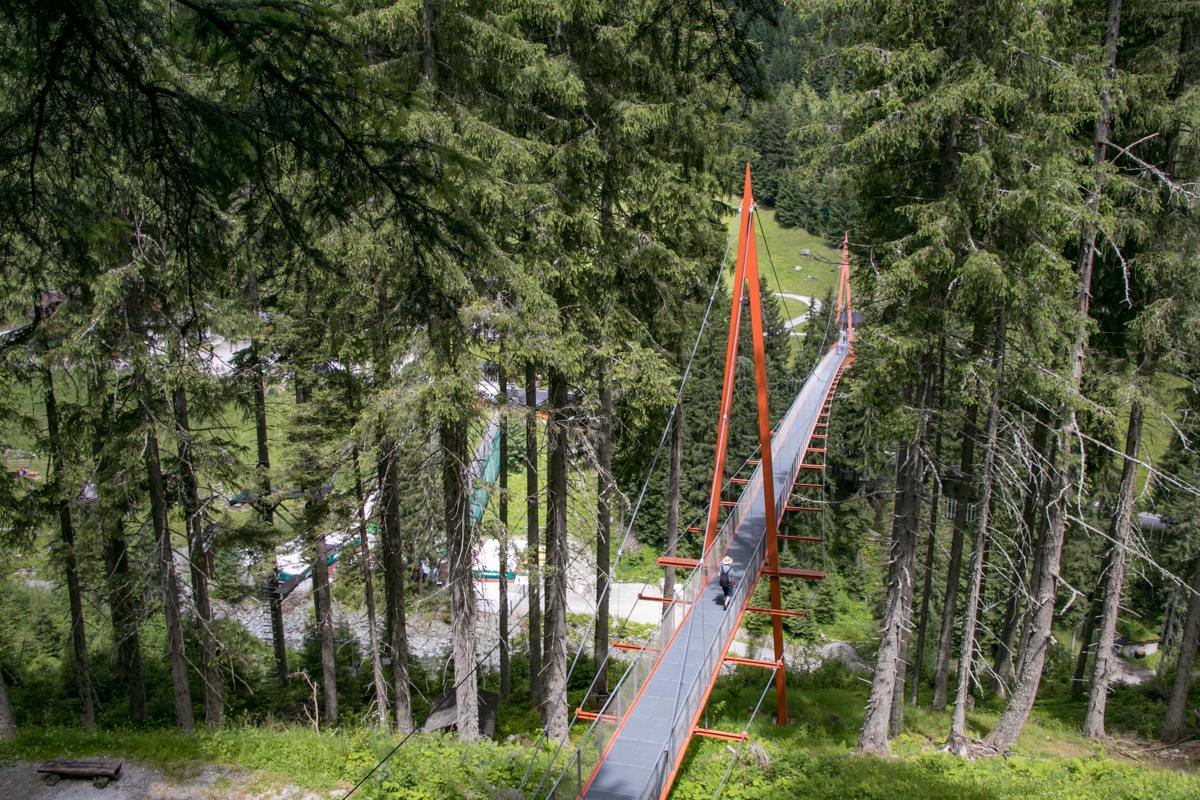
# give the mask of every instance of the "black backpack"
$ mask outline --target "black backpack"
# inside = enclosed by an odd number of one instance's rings
[[[724,590],[731,588],[731,580],[732,566],[728,566],[723,564],[718,567],[719,577],[719,586]]]

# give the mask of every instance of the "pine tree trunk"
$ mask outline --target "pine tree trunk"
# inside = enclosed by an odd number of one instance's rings
[[[404,552],[400,518],[398,487],[398,443],[385,435],[380,441],[376,466],[377,479],[379,490],[379,533],[383,557],[386,619],[387,651],[391,661],[391,687],[393,722],[398,733],[406,734],[413,729],[409,681],[406,612]]]
[[[1031,601],[1036,587],[1040,584],[1042,571],[1042,560],[1045,549],[1045,542],[1049,529],[1049,511],[1052,505],[1049,501],[1054,481],[1057,480],[1053,466],[1056,462],[1058,450],[1058,439],[1049,435],[1049,414],[1043,424],[1047,431],[1047,446],[1048,456],[1044,462],[1043,474],[1039,483],[1038,512],[1039,518],[1034,542],[1031,552],[1030,576],[1026,590],[1026,595]],[[1027,645],[1030,640],[1036,609],[1033,603],[1029,602],[1022,618],[1014,677],[1022,672],[1025,659],[1029,653]]]
[[[436,55],[433,28],[434,30],[435,3],[431,0],[421,0],[421,49],[420,54],[421,76],[424,81],[433,81],[436,65]]]
[[[947,579],[941,619],[931,707],[938,711],[945,709],[948,696],[949,668],[957,609],[957,597],[961,575],[962,557],[973,476],[975,439],[977,431],[977,405],[973,403],[966,410],[961,441],[961,449],[959,471],[955,493],[956,506],[952,527],[952,537],[947,570]]]
[[[479,736],[478,688],[476,676],[475,601],[472,570],[473,552],[468,507],[469,489],[467,475],[469,460],[466,419],[442,422],[439,432],[442,454],[443,491],[449,567],[448,581],[450,589],[454,669],[458,735],[463,742],[474,742]]]
[[[270,499],[272,488],[270,472],[270,458],[266,396],[266,372],[261,355],[261,344],[257,338],[251,338],[249,365],[253,381],[254,413],[256,441],[256,472],[258,479],[259,498],[257,508],[263,524],[268,527],[273,527],[273,511]],[[268,580],[268,605],[271,628],[276,677],[281,686],[286,687],[290,682],[281,592],[278,577],[279,570],[277,560],[273,557],[271,574]],[[252,313],[258,318],[261,314],[256,272],[251,268],[248,277],[247,287]]]
[[[914,706],[918,704],[919,690],[925,650],[932,591],[932,578],[935,565],[936,541],[940,495],[940,485],[935,481],[933,488],[930,506],[929,530],[926,544],[925,567],[916,649],[909,678],[910,694],[910,704]],[[935,453],[940,453],[940,431],[938,443],[935,447]]]
[[[104,484],[112,480],[114,467],[112,451],[104,445],[115,428],[115,398],[104,389],[106,374],[98,370],[95,382],[90,389],[90,399],[94,407],[101,408],[100,424],[94,432],[93,454],[96,459],[99,517],[102,530],[102,546],[118,678],[128,692],[130,722],[143,723],[147,717],[147,703],[140,648],[138,604],[133,591],[134,584],[130,568],[124,522],[127,502],[111,496]]]
[[[1068,444],[1078,441],[1079,428],[1073,403],[1067,402],[1059,412],[1061,423],[1057,433],[1059,457],[1068,459],[1066,468],[1055,470],[1038,582],[1033,591],[1032,605],[1034,609],[1029,639],[1025,645],[1028,655],[1023,657],[1016,684],[1008,705],[985,742],[997,751],[1007,750],[1017,739],[1027,720],[1035,700],[1051,635],[1058,577],[1067,518],[1066,504],[1082,477],[1081,467]],[[1097,120],[1093,140],[1093,167],[1095,176],[1086,201],[1088,214],[1098,214],[1102,186],[1099,169],[1105,160],[1112,111],[1109,89],[1116,77],[1116,61],[1122,0],[1109,0],[1104,43],[1105,61],[1105,87],[1101,92],[1101,112]],[[1065,393],[1073,399],[1080,390],[1087,342],[1088,320],[1097,230],[1089,217],[1083,224],[1079,251],[1074,340],[1070,356],[1071,372]]]
[[[1179,592],[1175,591],[1171,595],[1166,608],[1166,615],[1162,630],[1159,662],[1155,670],[1156,677],[1162,679],[1168,673],[1166,668],[1174,647],[1177,634]]]
[[[365,509],[365,492],[359,465],[359,453],[356,445],[353,451],[352,458],[354,472],[357,512],[359,527],[360,549],[364,582],[364,597],[367,619],[369,655],[372,668],[372,683],[377,713],[378,725],[382,728],[387,728],[389,724],[388,705],[388,694],[382,664],[374,590],[374,578]]]
[[[1104,588],[1103,605],[1099,621],[1099,637],[1087,711],[1083,726],[1084,735],[1093,738],[1103,737],[1108,688],[1115,667],[1114,644],[1120,600],[1123,588],[1127,546],[1132,534],[1134,503],[1138,465],[1137,459],[1140,446],[1144,410],[1140,401],[1134,400],[1131,406],[1127,430],[1124,461],[1117,505],[1114,516],[1111,540],[1112,552]]]
[[[533,707],[541,708],[543,701],[542,625],[541,620],[542,612],[540,550],[541,546],[538,521],[539,511],[537,423],[537,400],[536,396],[537,376],[533,363],[528,363],[525,369],[526,435],[526,496],[527,542],[526,551],[528,590],[528,638],[530,681],[530,702]]]
[[[891,702],[888,731],[890,737],[898,736],[903,730],[906,676],[910,667],[909,654],[909,643],[911,638],[912,618],[912,605],[915,589],[916,553],[916,525],[912,537],[911,555],[906,563],[906,571],[909,577],[905,582],[902,600],[903,617],[898,644],[897,668]],[[919,522],[921,509],[919,488],[916,497],[917,508],[912,512],[913,519]]]
[[[927,540],[921,606],[915,655],[912,659],[908,680],[910,688],[910,705],[917,706],[925,651],[935,558],[941,483],[938,473],[942,463],[943,428],[939,417],[935,418],[936,429],[933,454],[936,463],[932,471],[929,528]],[[940,412],[943,406],[945,367],[945,337],[941,336],[938,345],[938,359],[935,376],[934,408]],[[898,693],[897,697],[902,703],[904,693]]]
[[[128,692],[130,721],[136,723],[145,722],[147,717],[146,695],[140,650],[140,640],[137,615],[137,603],[133,594],[133,583],[129,566],[123,519],[118,517],[112,524],[104,543],[104,553],[112,623],[112,629],[118,676]]]
[[[1001,635],[996,647],[990,692],[997,695],[1006,695],[1021,618],[1021,600],[1029,585],[1027,571],[1038,525],[1038,507],[1040,496],[1040,482],[1037,472],[1033,472],[1027,484],[1019,526],[1017,553],[1010,587],[1006,603]],[[1040,413],[1035,423],[1034,440],[1034,450],[1039,464],[1045,461],[1047,443],[1046,426]]]
[[[18,732],[15,717],[8,694],[2,671],[0,671],[0,741],[7,741],[15,738]]]
[[[191,579],[193,605],[200,634],[201,654],[201,667],[206,727],[213,729],[221,727],[223,716],[222,681],[217,660],[217,643],[213,628],[213,616],[209,591],[208,554],[203,541],[203,518],[193,452],[189,410],[186,391],[182,385],[176,385],[172,391],[172,399],[178,457],[180,468],[181,497],[189,546],[189,570]],[[178,357],[179,343],[174,342],[172,347]]]
[[[964,743],[967,706],[970,697],[979,609],[983,592],[984,571],[989,531],[1002,393],[1004,381],[1004,352],[1006,329],[1006,318],[1002,309],[997,325],[997,337],[993,361],[995,375],[986,425],[985,446],[972,555],[968,594],[960,643],[956,693],[949,740],[951,746],[960,746]]]
[[[608,665],[611,582],[610,567],[611,509],[615,488],[612,472],[613,446],[613,411],[611,390],[602,365],[598,375],[598,390],[599,406],[597,456],[596,600],[597,608],[593,654],[597,672],[593,685],[594,696],[602,698],[608,694],[607,669]],[[565,507],[565,496],[562,500]]]
[[[499,537],[498,546],[499,556],[498,601],[500,696],[501,700],[507,700],[511,692],[511,654],[510,650],[508,582],[509,557],[508,470],[509,446],[507,406],[508,402],[508,381],[506,371],[501,367],[498,381],[500,390],[499,447]]]
[[[253,344],[252,351],[254,390],[254,406],[259,494],[258,508],[260,517],[264,525],[273,527],[273,512],[270,497],[272,491],[266,403],[266,379],[257,344]],[[277,561],[273,558],[271,575],[268,581],[268,600],[276,677],[281,686],[286,687],[290,682],[286,639],[283,616],[283,602],[278,577],[279,570]]]
[[[675,408],[671,424],[670,458],[668,478],[668,502],[666,524],[666,555],[672,557],[676,556],[679,536],[679,515],[681,499],[681,480],[683,449],[684,415],[684,407],[681,399]],[[675,571],[674,567],[667,567],[664,571],[663,596],[668,599],[674,597]]]
[[[54,500],[57,507],[60,536],[60,552],[69,601],[73,663],[77,693],[80,703],[81,726],[89,732],[95,728],[95,712],[92,695],[85,623],[82,606],[82,594],[79,580],[75,548],[75,533],[68,493],[70,489],[64,483],[65,461],[52,373],[48,367],[43,370],[44,396],[52,471],[50,479]]]
[[[190,733],[195,729],[179,607],[179,595],[168,519],[166,493],[162,473],[155,418],[152,407],[150,388],[144,375],[139,375],[140,403],[145,426],[145,445],[143,449],[151,504],[151,512],[162,591],[176,722],[181,731]]]
[[[909,523],[916,505],[917,477],[921,472],[919,440],[898,446],[896,473],[897,497],[893,517],[893,526],[883,624],[869,699],[857,748],[860,752],[881,755],[889,753],[888,740],[897,674],[904,669],[901,659],[901,646],[906,615],[904,607],[906,584],[911,583],[916,544],[915,526]]]
[[[930,416],[935,365],[927,353],[920,359],[922,381],[916,406],[919,418],[913,439],[897,448],[896,483],[898,495],[894,505],[892,537],[883,629],[866,713],[857,748],[863,753],[884,754],[888,753],[888,734],[902,725],[903,705],[903,675],[907,668],[904,658],[911,617],[917,543],[925,465],[924,454]]]
[[[320,643],[320,656],[322,675],[321,683],[323,712],[326,723],[336,727],[338,720],[337,680],[334,630],[326,542],[325,535],[315,534],[313,540],[313,558],[311,566],[314,608]]]
[[[1200,556],[1198,556],[1189,583],[1187,595],[1188,599],[1186,618],[1179,647],[1179,653],[1164,721],[1162,738],[1169,742],[1178,741],[1182,736],[1186,727],[1186,715],[1192,678],[1192,674],[1200,641]]]
[[[1103,603],[1102,587],[1105,575],[1109,569],[1108,565],[1112,556],[1111,548],[1106,548],[1096,585],[1089,595],[1087,609],[1084,618],[1081,622],[1080,645],[1071,682],[1070,697],[1077,698],[1082,696],[1086,678],[1088,661],[1093,650],[1092,644]]]
[[[544,655],[545,683],[545,719],[547,735],[551,741],[564,742],[568,735],[568,703],[566,681],[567,644],[566,629],[566,604],[568,541],[566,510],[568,466],[568,435],[566,427],[567,384],[565,376],[556,368],[551,368],[549,385],[550,423],[548,427],[548,515],[546,529],[546,598]]]

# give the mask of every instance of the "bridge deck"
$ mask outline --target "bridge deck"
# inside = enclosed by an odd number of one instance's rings
[[[765,519],[760,465],[747,485],[733,517],[727,550],[705,559],[700,568],[693,604],[677,604],[673,610],[683,619],[672,629],[669,625],[672,609],[665,614],[663,638],[668,636],[660,658],[654,663],[635,698],[599,755],[589,780],[585,771],[559,782],[555,796],[568,797],[577,793],[592,800],[642,800],[663,795],[690,739],[691,730],[733,637],[742,611],[749,601],[749,591],[765,559]],[[848,352],[841,343],[827,353],[799,393],[772,442],[774,485],[779,509],[789,495],[829,390]],[[737,584],[729,609],[722,608],[722,595],[712,567],[725,554],[732,556]],[[587,768],[582,758],[573,766]]]

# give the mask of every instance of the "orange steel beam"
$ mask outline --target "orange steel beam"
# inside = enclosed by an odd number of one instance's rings
[[[799,469],[809,469],[824,470],[827,466],[824,464],[811,464],[803,463],[799,465]]]
[[[816,543],[820,543],[824,541],[823,537],[792,535],[786,535],[780,534],[779,539],[787,541],[792,541]]]
[[[783,567],[772,569],[764,568],[762,573],[771,577],[778,578],[793,578],[805,580],[823,580],[827,574],[823,571]]]
[[[797,512],[818,513],[822,513],[826,510],[824,508],[814,507],[784,505],[784,512]]]
[[[751,465],[757,465],[761,463],[761,459],[747,459],[747,463]]]
[[[629,651],[641,651],[645,649],[645,646],[617,641],[613,640],[610,644],[614,649]]]
[[[718,502],[720,507],[732,507],[737,505],[737,501],[727,500],[722,500]]]
[[[672,567],[688,569],[693,569],[697,567],[700,562],[696,559],[676,557],[661,556],[657,558],[657,564],[661,567]]]
[[[691,526],[686,529],[688,533],[696,533],[703,532],[704,528]]]
[[[749,163],[745,169],[744,187],[738,227],[738,238],[726,351],[721,400],[718,422],[717,439],[704,546],[706,552],[717,534],[719,505],[724,475],[724,466],[729,434],[729,422],[731,411],[736,363],[736,352],[740,332],[742,299],[746,278],[747,261],[755,240],[752,224],[753,199]]]
[[[775,662],[727,655],[723,658],[723,662],[740,665],[760,667],[770,669],[775,669],[782,666],[782,662],[778,661]]]
[[[764,614],[786,618],[803,617],[807,617],[807,612],[801,611],[780,610],[763,607],[747,607],[746,611],[756,613]]]
[[[762,486],[764,515],[766,524],[767,564],[772,568],[778,568],[778,522],[774,492],[771,440],[772,436],[767,384],[761,289],[756,254],[756,241],[752,228],[747,245],[748,253],[745,266],[745,277],[749,292],[752,335],[751,339],[754,359],[761,466],[763,477]],[[781,668],[775,671],[775,683],[777,707],[777,725],[784,726],[788,722],[785,671]],[[775,660],[782,664],[784,649],[782,620],[778,617],[772,617],[772,633]],[[781,588],[777,575],[770,578],[770,606],[782,610]],[[749,188],[749,167],[747,167],[747,185]]]
[[[795,483],[792,488],[805,488],[820,489],[824,488],[824,485],[819,483]]]
[[[750,481],[746,478],[732,477],[734,478],[730,478],[730,482],[734,484],[748,484]]]
[[[658,596],[648,595],[639,593],[637,597],[640,600],[651,602],[658,602],[666,604],[675,602],[675,599]],[[684,601],[678,601],[682,603]]]
[[[741,741],[749,738],[747,733],[743,732],[725,732],[712,729],[702,728],[696,728],[692,733],[697,736],[727,741]]]
[[[582,709],[576,709],[575,715],[580,719],[590,721],[595,720],[602,717],[604,721],[615,722],[617,719],[615,715],[607,714],[600,714],[596,712],[586,711]]]

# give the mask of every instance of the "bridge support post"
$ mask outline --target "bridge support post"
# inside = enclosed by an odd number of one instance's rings
[[[712,547],[718,528],[718,513],[723,504],[721,493],[724,483],[724,467],[734,386],[743,296],[748,294],[754,366],[758,425],[767,544],[767,566],[772,573],[769,578],[771,609],[783,611],[778,573],[778,523],[771,444],[771,430],[767,386],[761,290],[757,262],[755,227],[755,212],[749,163],[747,164],[739,220],[737,250],[733,284],[731,288],[732,299],[713,474],[705,535],[705,551]],[[785,671],[781,668],[776,671],[777,722],[781,725],[787,724],[786,681]],[[772,615],[772,627],[775,662],[783,664],[783,628],[781,616]]]
[[[749,294],[760,444],[763,494],[766,526],[767,567],[774,572],[769,577],[770,608],[776,611],[783,610],[779,575],[778,520],[775,494],[763,327],[761,288],[758,272],[752,208],[746,260],[746,281]],[[775,684],[777,709],[776,722],[781,726],[788,724],[785,669],[783,662],[784,655],[783,622],[781,615],[772,615],[772,633],[775,662],[780,666],[775,672]],[[747,167],[747,200],[750,196],[749,171]]]

